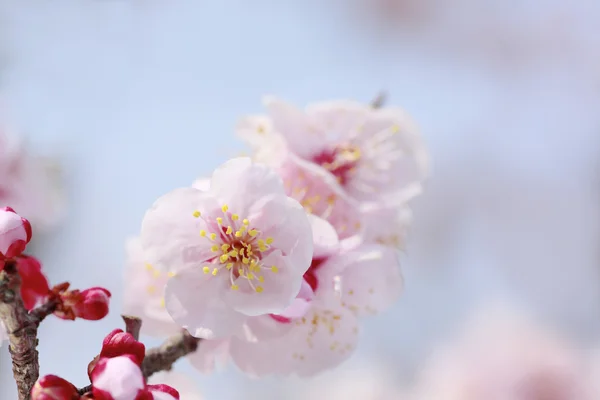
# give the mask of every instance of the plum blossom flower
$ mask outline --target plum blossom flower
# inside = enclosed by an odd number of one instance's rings
[[[43,230],[52,226],[61,218],[64,212],[64,200],[57,165],[52,160],[31,155],[27,150],[24,142],[13,135],[9,134],[6,129],[0,128],[0,206],[11,206],[18,210],[31,221],[36,229]]]
[[[383,108],[377,109],[351,101],[333,101],[314,104],[302,110],[272,97],[266,97],[264,102],[268,115],[269,124],[257,122],[257,116],[242,122],[238,128],[238,134],[256,148],[267,140],[261,140],[267,130],[269,138],[276,137],[284,143],[286,148],[302,159],[320,166],[353,198],[362,203],[375,203],[392,204],[404,197],[404,192],[414,190],[426,176],[428,167],[428,157],[416,126],[404,110],[397,108]],[[275,146],[275,151],[271,151],[271,157],[279,161],[278,153],[281,146]],[[253,136],[250,128],[254,126],[256,130]]]
[[[537,326],[523,316],[502,310],[486,310],[486,315],[476,317],[457,341],[441,349],[427,362],[415,389],[415,399],[458,400],[502,399],[521,400],[592,400],[598,398],[598,393],[593,392],[593,380],[588,379],[587,366],[584,355],[561,338],[546,330]]]
[[[107,400],[135,400],[141,397],[146,391],[146,384],[141,370],[133,356],[126,355],[109,358],[100,358],[92,373],[92,380],[94,399]]]
[[[247,158],[236,158],[225,163],[213,173],[208,192],[191,187],[178,189],[160,198],[147,213],[142,224],[141,239],[145,255],[153,267],[167,272],[169,276],[165,292],[165,305],[172,319],[195,336],[209,339],[226,337],[240,330],[246,319],[250,316],[279,312],[289,306],[300,290],[303,275],[310,265],[313,250],[311,228],[306,213],[298,202],[286,196],[282,181],[273,170],[264,165],[253,163]]]
[[[337,366],[348,358],[357,346],[359,327],[358,317],[371,315],[388,307],[398,296],[402,288],[402,282],[397,257],[394,250],[382,246],[370,245],[347,250],[331,252],[322,252],[314,258],[310,268],[305,275],[305,283],[314,291],[314,296],[306,296],[305,302],[308,306],[298,315],[289,314],[260,317],[265,325],[270,324],[270,329],[275,332],[271,339],[251,340],[235,337],[231,339],[231,357],[235,364],[244,371],[250,374],[259,376],[271,374],[309,376]]]
[[[78,400],[80,397],[76,387],[71,383],[55,375],[46,375],[38,380],[33,387],[31,393],[31,400]]]

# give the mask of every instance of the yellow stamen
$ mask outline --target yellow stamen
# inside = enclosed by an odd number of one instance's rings
[[[213,252],[217,252],[219,251],[219,247],[218,245],[214,245],[211,247],[211,251]]]
[[[272,272],[274,273],[278,273],[278,268],[276,266],[272,266],[271,269]]]
[[[248,272],[247,277],[249,280],[253,280],[254,279],[254,275],[251,273],[249,273]]]
[[[148,294],[154,294],[156,291],[156,287],[152,285],[150,286],[148,286],[147,289]]]
[[[242,260],[243,264],[249,264],[249,259],[245,257],[244,256]]]
[[[200,232],[200,236],[203,237],[207,236],[206,235],[206,231],[205,230],[201,230]]]
[[[193,215],[195,218],[199,218],[201,215],[201,213],[197,210],[193,212]]]
[[[225,204],[224,204],[221,209],[222,209],[223,213],[227,212],[228,210],[228,206]]]
[[[231,284],[231,289],[234,290],[238,290],[239,288],[239,286],[235,284],[233,284],[232,286]]]
[[[270,245],[271,244],[275,241],[274,240],[272,237],[268,237],[266,240],[266,244]]]
[[[154,269],[152,265],[148,263],[146,263],[145,266],[146,270],[151,271],[155,270]]]
[[[176,276],[176,273],[172,271],[169,271],[167,274],[168,277],[171,278]]]
[[[249,225],[249,220],[247,219],[243,219],[243,224],[245,225]]]
[[[228,226],[226,230],[226,234],[228,235],[232,233],[233,230],[231,226]]]
[[[210,235],[210,239],[213,240],[217,239],[216,238],[216,234],[215,233],[211,233]]]
[[[217,275],[218,271],[217,267],[216,269],[215,267],[212,272],[212,275],[215,276]]]
[[[264,289],[263,288],[262,286],[257,286],[255,289],[256,292],[258,293],[262,293]]]
[[[240,216],[236,214],[233,214],[231,217],[232,220],[236,221],[241,218],[240,217]]]
[[[203,267],[203,272],[206,274],[210,273],[210,268],[208,266],[204,266],[206,267]]]
[[[230,245],[228,244],[224,244],[221,246],[221,250],[224,252],[226,252],[230,247]]]
[[[258,276],[258,278],[259,282],[263,283],[264,282],[264,278],[261,274],[261,276]]]
[[[224,254],[219,257],[221,258],[219,258],[221,263],[225,263],[229,258],[230,257],[226,254]]]
[[[216,219],[218,224],[221,225],[222,225],[223,220],[222,217],[217,217]]]
[[[242,236],[242,232],[240,231],[236,231],[235,234],[236,237],[239,238]]]
[[[255,237],[258,233],[259,232],[255,229],[253,229],[248,232],[251,237]]]
[[[231,270],[233,266],[233,263],[228,263],[226,266],[226,268],[227,270]]]
[[[236,251],[235,249],[233,250],[228,253],[229,255],[229,256],[233,257],[237,257],[238,255],[237,249]]]

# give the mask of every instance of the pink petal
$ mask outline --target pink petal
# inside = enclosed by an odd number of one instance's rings
[[[152,400],[180,400],[180,395],[178,391],[172,387],[164,384],[157,384],[155,385],[149,385],[148,390],[152,395]]]
[[[292,322],[293,328],[283,337],[276,339],[251,343],[235,338],[231,341],[231,351],[232,359],[236,364],[243,371],[252,375],[260,376],[272,374],[284,375],[295,374],[301,376],[311,376],[337,366],[350,357],[356,346],[358,335],[358,322],[352,313],[339,305],[332,307],[324,307],[316,305],[301,319]]]
[[[309,219],[311,224],[313,239],[313,258],[321,258],[334,253],[339,247],[339,240],[336,232],[332,225],[325,220],[310,214]]]
[[[204,340],[200,341],[198,348],[194,353],[190,354],[187,358],[194,368],[200,372],[206,374],[211,373],[225,366],[229,358],[229,339],[215,339],[213,340]],[[178,384],[176,388],[181,388]]]
[[[399,249],[403,249],[408,231],[412,220],[412,211],[405,205],[400,207],[374,208],[363,213],[363,231],[362,238],[365,243],[374,242]]]
[[[194,267],[182,271],[168,281],[165,292],[165,301],[167,310],[175,322],[190,332],[193,336],[206,339],[214,339],[227,337],[239,331],[247,317],[231,308],[222,297],[226,291],[231,291],[227,275],[223,273],[216,276],[203,273],[203,269]]]
[[[393,249],[375,245],[365,245],[353,252],[358,255],[354,262],[346,266],[341,275],[341,282],[342,300],[348,308],[359,316],[372,315],[389,308],[398,298],[402,292],[403,282],[397,252]]]
[[[263,101],[273,125],[275,131],[285,138],[288,148],[296,154],[304,158],[311,158],[313,155],[321,152],[326,144],[324,134],[306,115],[303,111],[288,103],[273,97],[265,97]]]
[[[308,268],[312,259],[313,249],[312,229],[306,213],[300,204],[294,200],[285,196],[273,196],[264,198],[251,206],[249,220],[259,229],[264,237],[272,237],[274,241],[271,247],[281,251],[285,257],[287,265],[297,274],[302,275]]]
[[[364,104],[348,100],[335,100],[310,104],[306,109],[307,115],[325,132],[329,134],[327,139],[332,142],[346,141],[352,139],[359,131],[372,110],[372,108]]]
[[[264,197],[274,195],[284,195],[283,184],[280,177],[270,168],[265,165],[252,162],[250,158],[241,157],[229,160],[215,170],[212,176],[210,186],[210,193],[223,204],[227,204],[230,210],[235,213],[242,215],[247,215],[249,207]]]
[[[226,290],[224,298],[225,302],[239,312],[249,316],[280,313],[290,305],[300,291],[302,280],[302,275],[296,273],[286,260],[289,258],[282,256],[281,251],[275,251],[261,261],[265,267],[261,275],[257,274],[256,279],[250,280],[245,277],[238,277],[235,282],[240,290]],[[278,269],[277,273],[270,270],[273,265]],[[262,287],[261,293],[256,291],[253,287]],[[263,282],[258,281],[262,275]]]
[[[208,214],[218,207],[212,198],[202,191],[192,188],[182,188],[173,191],[159,198],[147,212],[142,223],[141,238],[144,254],[147,260],[153,267],[166,272],[180,270],[192,265],[198,265],[208,258],[213,256],[210,251],[210,242],[200,237],[199,232],[207,227],[203,218],[193,217],[196,210],[202,214]]]
[[[202,191],[206,192],[210,190],[210,179],[208,178],[199,178],[193,182],[192,187]]]
[[[165,337],[177,333],[180,329],[167,312],[164,302],[164,291],[168,277],[167,273],[160,271],[147,263],[139,238],[130,238],[127,242],[127,261],[125,271],[125,280],[123,310],[124,314],[139,316],[143,321],[141,332],[144,334],[157,337]]]
[[[303,279],[302,284],[300,291],[297,296],[294,300],[291,305],[277,315],[277,316],[282,317],[285,319],[296,319],[301,317],[305,315],[310,308],[311,302],[315,296],[313,290],[309,284]]]

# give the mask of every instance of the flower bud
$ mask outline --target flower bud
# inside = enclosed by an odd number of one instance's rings
[[[109,308],[109,300],[112,294],[107,290],[100,287],[95,287],[82,291],[80,294],[81,298],[79,302],[74,305],[73,310],[76,317],[94,321],[104,318],[108,314]]]
[[[57,376],[52,375],[48,375],[39,379],[35,384],[31,392],[31,400],[75,400],[79,399],[77,388],[69,382]]]
[[[152,397],[147,396],[146,385],[141,369],[132,355],[124,355],[111,358],[100,358],[92,373],[92,380],[94,399],[105,400],[128,399],[150,400]]]
[[[4,259],[17,257],[24,251],[27,244],[30,240],[32,235],[31,225],[26,219],[21,217],[10,207],[0,208],[0,259]]]
[[[180,395],[178,391],[172,387],[164,384],[158,384],[154,385],[147,385],[147,389],[154,399],[175,400],[180,400]]]
[[[138,341],[129,333],[124,332],[120,329],[115,329],[110,334],[105,337],[100,355],[101,358],[110,358],[125,355],[132,355],[135,359],[138,365],[141,365],[145,356],[145,348],[144,344]]]

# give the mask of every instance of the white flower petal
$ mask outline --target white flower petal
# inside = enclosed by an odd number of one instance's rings
[[[239,331],[247,317],[228,306],[221,296],[229,287],[228,277],[223,273],[217,275],[205,274],[201,268],[192,267],[182,271],[168,281],[165,292],[165,301],[167,310],[176,323],[189,331],[193,336],[206,339],[215,339],[227,337]]]

